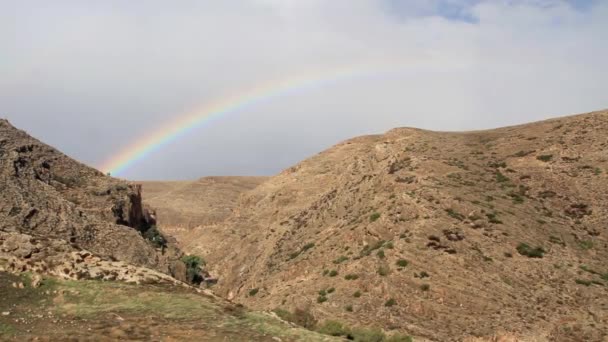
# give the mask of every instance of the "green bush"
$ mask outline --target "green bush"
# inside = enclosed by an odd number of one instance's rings
[[[338,271],[336,270],[332,270],[329,272],[329,276],[332,277],[334,277],[338,275]]]
[[[317,298],[317,302],[320,303],[326,302],[328,300],[326,296],[322,295],[319,295]]]
[[[542,258],[544,254],[546,251],[541,247],[532,248],[532,247],[525,243],[520,243],[516,248],[519,254],[526,256],[530,258]]]
[[[259,292],[259,288],[254,288],[249,291],[249,295],[250,297],[254,296]]]
[[[496,180],[498,183],[502,183],[510,181],[509,180],[509,178],[507,177],[499,171],[497,171],[495,175],[496,175]]]
[[[430,285],[428,284],[422,284],[420,287],[421,290],[424,291],[429,291],[430,289]]]
[[[553,155],[549,154],[547,155],[541,155],[537,156],[537,160],[539,160],[544,162],[548,162],[553,159]]]
[[[339,264],[343,262],[348,260],[349,258],[345,256],[341,256],[332,262],[335,264]]]
[[[381,259],[385,258],[385,254],[383,250],[382,249],[377,252],[377,256]]]
[[[142,234],[144,238],[152,242],[153,245],[158,248],[162,248],[167,246],[167,242],[166,238],[162,235],[155,225],[153,225],[150,227]]]
[[[376,212],[376,213],[371,214],[369,218],[370,222],[374,222],[380,218],[381,214]]]
[[[398,261],[397,259],[396,265],[400,267],[405,267],[409,265],[407,264],[409,264],[407,260],[403,259],[399,259]]]
[[[377,271],[377,273],[381,276],[387,276],[390,272],[390,268],[389,270],[388,266],[380,266]]]
[[[327,293],[325,289],[321,289],[323,290],[319,290],[318,293],[320,296],[325,296]]]
[[[359,278],[360,277],[356,274],[348,274],[344,276],[345,280],[355,280]]]
[[[203,281],[203,277],[200,273],[200,267],[206,265],[205,261],[201,257],[193,255],[182,256],[181,261],[186,265],[186,276],[189,283],[195,284],[199,284]]]
[[[385,306],[388,307],[390,307],[396,305],[396,300],[392,298],[391,298],[385,302]]]
[[[328,294],[330,294],[334,292],[335,292],[335,288],[333,286],[331,289],[330,287],[327,291]]]
[[[347,305],[345,308],[346,311],[349,312],[353,312],[353,306],[351,305]]]
[[[361,292],[360,291],[356,291],[355,293],[354,291],[353,297],[358,298],[362,297],[361,296]]]

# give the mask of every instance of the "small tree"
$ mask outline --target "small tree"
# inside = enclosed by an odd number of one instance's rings
[[[198,256],[192,255],[188,255],[181,258],[181,260],[186,266],[186,270],[187,279],[190,283],[195,284],[199,284],[203,281],[203,277],[200,273],[200,267],[205,265],[205,261]]]
[[[155,225],[153,225],[144,232],[143,233],[143,237],[152,242],[153,245],[158,248],[163,248],[167,246],[167,241],[163,235],[160,232]]]

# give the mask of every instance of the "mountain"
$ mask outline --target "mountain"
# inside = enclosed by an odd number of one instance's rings
[[[150,268],[169,274],[175,273],[180,252],[169,245],[161,248],[142,236],[148,233],[155,223],[154,217],[143,208],[140,186],[135,185],[109,177],[66,156],[60,152],[15,128],[7,120],[0,120],[0,245],[4,246],[2,252],[9,256],[19,254],[26,259],[36,259],[33,254],[40,260],[48,259],[55,253],[66,253],[85,249],[102,258]],[[48,248],[55,239],[62,248]],[[18,250],[26,245],[31,247],[23,253]]]
[[[608,230],[608,110],[521,125],[473,132],[436,132],[410,128],[398,128],[381,135],[364,136],[345,141],[286,170],[242,195],[233,214],[221,223],[195,227],[185,249],[203,256],[220,279],[215,291],[221,295],[257,309],[278,309],[285,313],[304,308],[320,320],[331,319],[354,325],[376,326],[438,341],[459,340],[506,340],[510,337],[528,341],[601,341],[608,330]]]
[[[232,214],[237,205],[239,196],[243,193],[254,188],[267,179],[267,177],[206,177],[193,181],[145,181],[139,182],[142,186],[146,204],[155,209],[159,224],[165,233],[176,238],[181,244],[190,241],[190,233],[193,228],[203,225],[208,226],[219,224]]]

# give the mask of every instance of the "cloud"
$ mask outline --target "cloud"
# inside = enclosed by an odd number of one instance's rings
[[[350,78],[310,88],[225,116],[163,148],[129,169],[123,176],[131,178],[191,178],[213,174],[272,174],[347,137],[384,131],[400,125],[445,130],[480,129],[605,108],[608,100],[602,87],[608,73],[604,36],[608,29],[608,3],[596,1],[513,0],[509,1],[437,0],[430,1],[360,0],[272,0],[104,2],[58,1],[0,1],[0,45],[3,49],[0,65],[0,115],[80,160],[96,166],[150,131],[157,130],[184,113],[258,84],[311,70],[329,70],[358,63],[370,63],[385,69],[385,60],[398,61],[401,66],[393,72]]]

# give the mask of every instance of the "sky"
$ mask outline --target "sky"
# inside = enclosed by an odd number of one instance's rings
[[[190,179],[212,175],[272,175],[343,140],[360,135],[381,133],[395,127],[416,127],[435,130],[462,130],[483,129],[608,108],[608,1],[577,0],[286,0],[160,1],[0,0],[0,117],[76,159],[99,169],[145,136],[166,130],[172,123],[214,102],[232,98],[235,104],[246,90],[309,75],[316,80],[304,87],[296,86],[279,96],[270,89],[264,102],[244,103],[235,111],[215,116],[213,120],[192,129],[113,175],[133,180]],[[353,69],[347,77],[335,77],[336,70]]]

